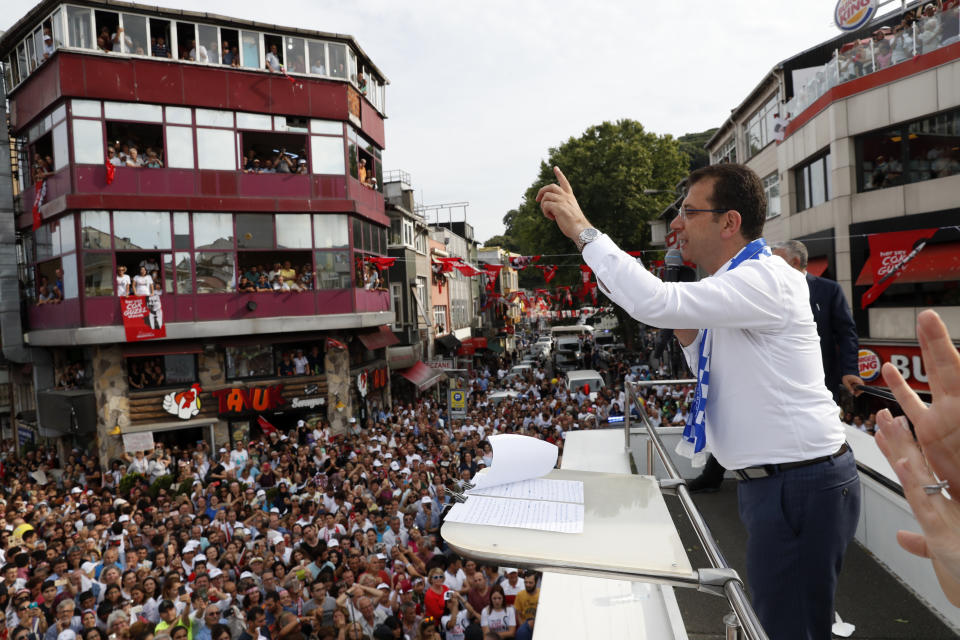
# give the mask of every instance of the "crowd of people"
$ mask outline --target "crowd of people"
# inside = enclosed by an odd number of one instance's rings
[[[250,148],[245,152],[243,165],[242,169],[244,173],[271,173],[304,174],[308,173],[305,148],[295,154],[287,151],[285,147],[281,147],[269,153],[265,154],[259,153],[256,149]]]
[[[142,155],[138,144],[126,142],[122,143],[118,142],[107,146],[108,163],[116,167],[151,168],[163,168],[163,150],[150,146],[146,146]]]
[[[252,265],[244,269],[238,283],[238,291],[247,293],[272,291],[277,293],[310,291],[315,288],[313,269],[310,263],[305,263],[298,268],[293,266],[289,260],[282,263],[276,262],[269,270],[262,264]]]
[[[117,269],[116,284],[117,295],[121,297],[132,296],[148,296],[161,295],[163,287],[159,272],[159,266],[153,258],[146,258],[140,261],[137,273],[131,278],[125,265],[118,265]]]

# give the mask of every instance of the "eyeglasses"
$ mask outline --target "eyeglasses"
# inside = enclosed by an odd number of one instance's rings
[[[679,210],[679,216],[682,221],[686,222],[691,214],[702,213],[725,213],[730,209],[702,209],[688,208],[682,205]]]
[[[443,579],[443,576],[441,575],[434,575],[429,577],[431,578],[429,579],[434,580]]]

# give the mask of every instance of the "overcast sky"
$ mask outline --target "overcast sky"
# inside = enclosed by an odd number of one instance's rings
[[[654,133],[680,135],[717,126],[777,62],[837,34],[831,18],[835,2],[761,2],[741,0],[688,0],[671,4],[632,0],[552,1],[508,0],[363,0],[266,2],[262,0],[207,0],[198,4],[180,0],[155,0],[147,4],[204,11],[274,24],[351,34],[388,78],[385,168],[409,171],[420,204],[469,201],[467,215],[480,242],[503,231],[502,216],[517,205],[550,148],[602,121],[632,117]],[[7,29],[35,3],[21,0],[5,1],[0,28]]]

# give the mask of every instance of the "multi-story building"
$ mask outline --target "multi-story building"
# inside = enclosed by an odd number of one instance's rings
[[[319,416],[341,428],[347,418],[390,399],[384,347],[397,340],[386,325],[394,320],[388,274],[364,277],[365,259],[387,255],[389,223],[381,193],[386,79],[352,37],[208,14],[176,11],[121,2],[45,0],[0,37],[10,128],[16,147],[15,201],[3,206],[0,231],[5,268],[16,250],[18,279],[0,277],[4,354],[14,362],[31,361],[29,369],[16,365],[13,383],[34,384],[40,410],[36,420],[45,435],[76,434],[96,438],[101,459],[108,460],[122,451],[122,436],[150,432],[158,439],[207,440],[212,446],[247,437],[261,415],[280,429]],[[151,274],[156,295],[148,307],[161,307],[164,338],[134,342],[124,320],[126,284],[115,275],[122,266],[129,276]],[[179,403],[196,384],[200,390],[196,411],[169,411],[168,404]],[[243,277],[257,281],[262,274],[278,282],[250,288]]]
[[[472,328],[476,326],[478,304],[477,293],[481,284],[480,279],[467,277],[455,270],[446,274],[450,300],[450,333],[462,342],[472,336]],[[438,222],[430,225],[430,237],[443,245],[443,251],[447,256],[460,258],[462,262],[472,265],[477,265],[477,246],[472,225],[464,221]]]
[[[510,299],[510,294],[519,290],[518,273],[511,265],[510,256],[519,256],[501,247],[489,247],[485,246],[478,249],[478,256],[481,263],[488,264],[501,265],[495,291],[500,297],[493,302],[487,301],[487,307],[485,327],[492,331],[493,336],[488,338],[488,343],[493,344],[499,343],[504,350],[511,352],[516,350],[515,328],[522,318],[522,306],[520,300]]]
[[[778,64],[731,114],[708,144],[712,162],[741,160],[756,170],[763,180],[769,199],[765,234],[769,240],[799,239],[809,247],[809,272],[835,279],[842,285],[853,310],[865,355],[864,377],[879,385],[878,367],[868,362],[894,361],[917,391],[928,390],[915,336],[915,315],[923,308],[934,306],[949,325],[960,323],[960,200],[957,196],[960,179],[960,95],[955,78],[960,69],[960,9],[954,3],[944,12],[933,11],[899,30],[904,17],[898,12],[883,16],[854,33],[841,35]],[[886,288],[884,264],[909,254],[922,244],[921,249]],[[913,17],[922,3],[912,3],[907,9]]]

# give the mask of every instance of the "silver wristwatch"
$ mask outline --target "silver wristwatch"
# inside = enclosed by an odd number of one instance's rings
[[[578,251],[582,252],[584,247],[589,243],[597,239],[601,234],[596,228],[587,228],[582,230],[575,241]]]

